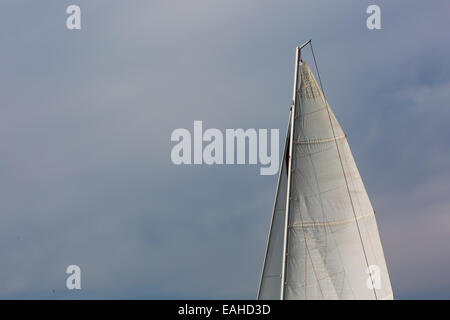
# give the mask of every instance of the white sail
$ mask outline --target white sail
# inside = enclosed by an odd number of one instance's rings
[[[291,179],[280,180],[260,287],[258,297],[264,299],[392,299],[393,295],[373,209],[355,163],[345,135],[328,104],[309,67],[305,62],[298,66],[297,89],[295,99],[293,134],[291,170]],[[286,213],[286,207],[280,199],[287,196],[286,189],[291,189]],[[285,283],[277,276],[284,273]],[[285,176],[282,171],[287,169],[283,162],[281,178]],[[285,249],[280,243],[280,237],[286,244]],[[286,188],[283,184],[290,185]],[[285,224],[287,218],[287,229]]]

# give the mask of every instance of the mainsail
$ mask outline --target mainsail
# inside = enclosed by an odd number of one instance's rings
[[[258,299],[394,299],[388,272],[372,206],[355,163],[344,132],[335,117],[309,66],[300,59],[301,48],[297,47],[293,104],[291,110],[283,159],[279,175],[278,184],[268,242],[258,293]]]

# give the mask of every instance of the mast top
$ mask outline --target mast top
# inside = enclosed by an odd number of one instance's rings
[[[304,48],[306,46],[311,43],[312,39],[309,40],[300,46],[297,47],[298,50],[300,50]]]

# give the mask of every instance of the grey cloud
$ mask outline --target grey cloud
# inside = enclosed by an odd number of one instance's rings
[[[254,298],[272,209],[276,177],[260,177],[258,166],[176,167],[170,162],[170,133],[178,127],[191,128],[194,120],[203,120],[206,128],[279,128],[284,135],[292,91],[294,46],[312,36],[327,97],[344,128],[377,213],[378,222],[397,298],[449,297],[450,284],[440,278],[447,265],[448,222],[447,179],[450,169],[448,150],[449,44],[446,40],[448,1],[435,1],[429,7],[407,1],[381,2],[383,31],[371,32],[365,28],[365,9],[370,2],[337,1],[222,1],[213,6],[207,1],[135,1],[131,4],[119,1],[81,1],[84,28],[76,34],[64,29],[65,8],[71,1],[56,2],[4,1],[0,4],[0,28],[3,40],[0,121],[0,266],[0,298]],[[65,290],[65,269],[70,263],[82,266],[83,289],[76,293]]]

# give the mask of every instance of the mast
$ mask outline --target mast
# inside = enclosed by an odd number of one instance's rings
[[[288,253],[287,250],[289,215],[290,196],[290,192],[292,175],[291,176],[292,166],[293,143],[294,137],[295,109],[297,100],[298,72],[298,68],[300,53],[302,48],[310,42],[296,48],[295,67],[294,85],[293,92],[293,103],[291,108],[290,119],[290,125],[288,155],[288,163],[287,192],[286,203],[284,231],[283,250],[282,263],[281,286],[280,299],[283,300],[284,298],[286,275],[286,258]]]

